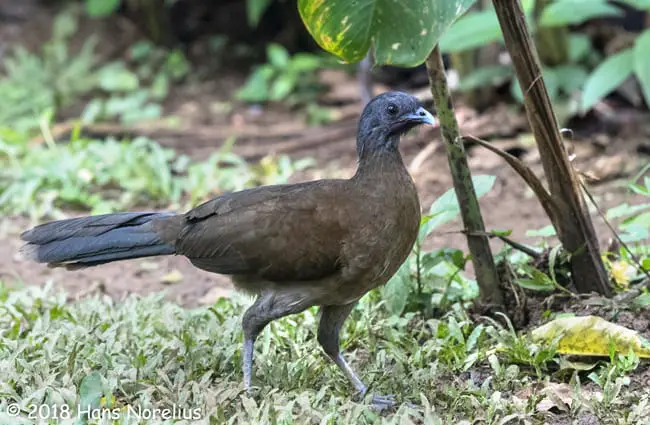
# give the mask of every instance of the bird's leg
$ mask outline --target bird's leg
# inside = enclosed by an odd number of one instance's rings
[[[310,306],[305,296],[298,293],[288,292],[283,292],[279,293],[270,291],[261,294],[256,300],[247,310],[244,315],[242,323],[244,336],[243,353],[243,368],[244,384],[246,391],[250,391],[251,387],[251,382],[253,361],[254,343],[260,332],[272,321],[285,316],[303,311]]]
[[[326,353],[343,373],[347,376],[355,388],[362,396],[366,394],[367,390],[367,386],[363,383],[354,371],[345,360],[340,352],[339,337],[340,329],[356,303],[346,304],[348,305],[334,306],[321,306],[321,317],[318,330],[318,341]],[[391,397],[384,397],[373,394],[373,403],[376,407],[383,408],[392,406],[394,403]]]

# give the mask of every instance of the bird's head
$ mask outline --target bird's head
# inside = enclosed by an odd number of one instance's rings
[[[417,98],[404,92],[392,91],[377,96],[368,103],[362,112],[358,127],[357,142],[357,148],[360,158],[365,154],[387,150],[392,152],[397,150],[400,136],[415,127],[424,124],[434,125],[436,118],[421,105]]]

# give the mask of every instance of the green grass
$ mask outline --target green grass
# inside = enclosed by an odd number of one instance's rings
[[[474,326],[457,307],[444,318],[424,321],[415,313],[399,317],[387,315],[376,291],[363,299],[346,324],[343,341],[347,356],[375,392],[395,394],[400,406],[394,412],[379,414],[354,397],[345,379],[323,354],[315,339],[317,316],[314,309],[273,323],[257,340],[253,383],[259,387],[251,397],[243,392],[241,381],[241,340],[240,319],[248,298],[222,299],[209,308],[189,309],[164,301],[161,294],[141,298],[132,296],[120,303],[101,295],[69,304],[64,294],[46,288],[0,289],[0,413],[0,424],[39,423],[29,419],[30,406],[70,406],[73,411],[80,402],[119,412],[117,421],[92,419],[87,423],[118,424],[155,423],[124,414],[130,409],[199,409],[201,420],[193,423],[216,424],[422,424],[476,423],[499,424],[518,418],[541,424],[546,414],[538,409],[550,382],[561,383],[545,370],[555,356],[545,356],[542,363],[523,353],[540,351],[525,337],[496,325]],[[650,389],[629,389],[623,373],[614,373],[616,362],[603,364],[599,370],[605,382],[601,401],[597,401],[593,389],[581,389],[576,376],[566,380],[583,399],[566,414],[575,418],[592,413],[604,423],[635,424],[650,415]],[[6,409],[14,402],[22,406],[21,421],[7,416]],[[540,385],[528,401],[522,395],[529,384]],[[494,350],[499,343],[508,345],[506,350]],[[534,369],[544,370],[540,378]],[[484,376],[473,382],[473,376]]]

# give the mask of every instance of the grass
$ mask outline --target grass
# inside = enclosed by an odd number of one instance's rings
[[[561,387],[575,390],[577,399],[567,413],[555,408],[564,417],[578,418],[594,414],[602,423],[635,424],[650,416],[650,388],[628,388],[625,372],[613,371],[617,362],[603,364],[597,371],[604,381],[602,390],[596,384],[580,385],[578,372],[568,379],[556,379],[546,372],[540,376],[534,370],[552,365],[557,357],[551,353],[538,364],[529,353],[540,350],[525,337],[495,324],[473,325],[458,306],[441,319],[422,320],[416,313],[399,317],[388,315],[376,291],[363,299],[346,324],[343,343],[348,358],[375,392],[395,394],[400,405],[395,412],[380,414],[355,398],[344,378],[324,356],[314,337],[318,318],[315,309],[272,323],[257,341],[253,383],[259,387],[251,397],[244,392],[241,383],[241,341],[240,318],[249,300],[244,298],[222,299],[209,308],[187,309],[163,300],[162,293],[141,298],[132,296],[119,303],[103,295],[67,304],[65,294],[55,292],[47,285],[43,288],[2,289],[0,296],[3,313],[0,317],[0,413],[0,423],[38,423],[29,419],[31,406],[70,406],[72,412],[82,401],[119,416],[118,420],[91,418],[88,423],[118,424],[155,423],[123,412],[173,408],[188,415],[200,413],[200,424],[387,424],[511,423],[519,419],[538,424],[547,418],[557,418],[539,408],[550,402],[559,405],[559,401],[545,395],[545,389]],[[7,416],[6,410],[11,403],[20,404],[22,421]],[[535,395],[526,400],[526,386],[537,385]],[[507,343],[507,350],[494,350],[499,344]]]

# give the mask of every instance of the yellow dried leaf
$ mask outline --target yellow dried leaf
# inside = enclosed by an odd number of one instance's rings
[[[640,336],[637,332],[619,325],[614,324],[596,316],[581,316],[575,317],[558,318],[532,331],[532,336],[534,340],[550,343],[556,338],[560,337],[558,344],[558,352],[564,354],[591,356],[609,356],[611,342],[618,353],[627,354],[631,348],[638,357],[650,358],[650,342]]]
[[[173,284],[179,282],[183,279],[183,274],[176,269],[173,269],[171,272],[162,277],[161,282],[164,284]]]
[[[616,284],[619,288],[624,289],[628,288],[630,280],[634,275],[636,269],[627,262],[623,260],[618,261],[613,261],[609,263],[610,267],[610,271],[612,278]]]

